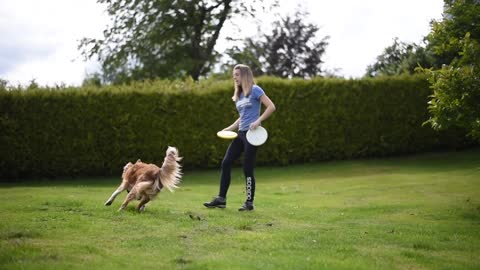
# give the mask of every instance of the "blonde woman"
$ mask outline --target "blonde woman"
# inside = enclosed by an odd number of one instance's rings
[[[231,168],[234,161],[238,159],[242,153],[244,154],[243,161],[243,168],[246,184],[246,200],[242,207],[237,210],[242,211],[250,211],[254,209],[255,182],[254,169],[257,150],[257,146],[251,145],[246,138],[246,134],[249,129],[254,129],[261,125],[276,109],[274,104],[261,88],[255,83],[251,69],[246,65],[240,64],[235,66],[233,70],[234,90],[233,100],[239,113],[239,118],[231,125],[223,129],[227,131],[237,131],[238,135],[230,144],[226,152],[221,165],[220,189],[218,195],[210,202],[203,203],[205,207],[212,208],[226,208],[226,198],[231,180]],[[264,113],[260,114],[262,103],[265,107]]]

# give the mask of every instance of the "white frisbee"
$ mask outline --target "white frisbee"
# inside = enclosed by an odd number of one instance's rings
[[[236,132],[232,131],[227,131],[224,130],[217,132],[217,136],[224,139],[232,139],[236,138],[238,134]]]
[[[268,137],[268,134],[266,129],[261,126],[256,127],[258,128],[248,130],[246,136],[247,139],[249,143],[255,146],[259,146],[265,143]]]

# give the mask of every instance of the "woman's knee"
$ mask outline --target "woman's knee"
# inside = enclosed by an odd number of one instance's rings
[[[222,168],[231,168],[231,167],[233,163],[234,162],[228,159],[223,159],[221,165]]]

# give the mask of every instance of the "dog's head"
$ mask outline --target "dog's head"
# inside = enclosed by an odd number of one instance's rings
[[[122,178],[125,178],[127,170],[131,168],[134,164],[133,164],[130,162],[129,162],[123,167]]]
[[[128,162],[123,168],[123,173],[127,172],[125,171],[127,170],[134,165],[130,162]]]
[[[128,170],[136,165],[143,164],[145,164],[140,160],[142,159],[138,159],[135,163],[129,162],[123,167],[123,172],[122,177],[127,171]],[[133,170],[135,170],[134,168]]]

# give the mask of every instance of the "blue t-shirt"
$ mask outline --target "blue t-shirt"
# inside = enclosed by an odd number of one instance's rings
[[[243,92],[241,93],[239,98],[236,102],[236,107],[238,112],[240,116],[239,127],[239,131],[245,131],[249,129],[251,123],[252,123],[258,119],[260,115],[261,104],[260,97],[265,94],[263,90],[258,85],[253,85],[252,89],[249,96],[247,97],[244,96]]]

